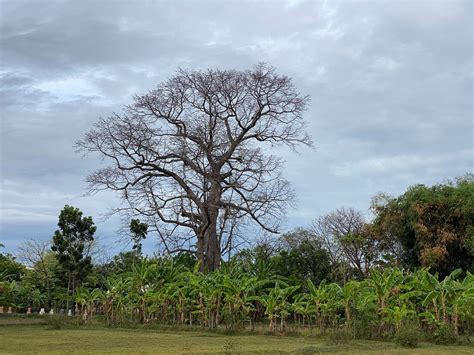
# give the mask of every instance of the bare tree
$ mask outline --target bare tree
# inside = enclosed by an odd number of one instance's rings
[[[342,262],[347,262],[358,272],[360,276],[367,276],[370,269],[379,258],[379,240],[371,233],[370,226],[366,222],[362,213],[351,208],[342,208],[324,216],[320,217],[313,221],[312,230],[329,254],[333,264],[338,264]]]
[[[32,239],[24,241],[19,247],[17,254],[20,260],[26,264],[29,268],[35,268],[44,277],[47,294],[47,303],[50,308],[51,306],[51,293],[54,276],[54,268],[51,268],[50,262],[48,262],[47,257],[48,253],[52,253],[50,249],[51,245],[50,241]]]
[[[213,270],[219,267],[223,250],[228,247],[236,228],[250,220],[266,231],[274,233],[278,231],[278,222],[293,197],[292,189],[281,174],[282,160],[268,153],[271,147],[284,145],[294,149],[301,144],[311,146],[311,140],[305,129],[302,115],[308,105],[309,97],[300,95],[288,77],[277,74],[273,68],[261,64],[248,71],[224,70],[190,71],[179,70],[176,75],[145,95],[135,97],[133,104],[125,107],[123,114],[101,119],[77,144],[81,151],[97,153],[111,164],[92,173],[87,179],[92,192],[106,189],[120,192],[124,204],[114,212],[128,212],[141,218],[159,235],[168,253],[193,248],[202,262],[202,270]]]

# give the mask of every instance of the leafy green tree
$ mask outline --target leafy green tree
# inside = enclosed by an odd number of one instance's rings
[[[99,275],[103,277],[107,277],[132,271],[132,267],[137,264],[140,264],[143,258],[134,251],[128,251],[126,252],[121,252],[113,257],[109,262],[100,265],[96,265],[95,272]]]
[[[148,232],[148,226],[146,223],[142,223],[139,219],[132,219],[130,223],[130,231],[132,235],[133,246],[132,249],[136,251],[138,255],[141,255],[142,247],[142,240],[147,238],[146,237]]]
[[[58,229],[55,232],[51,249],[55,254],[58,261],[60,272],[66,276],[67,288],[67,294],[72,295],[79,284],[83,282],[86,277],[92,270],[92,265],[90,253],[90,248],[96,231],[96,227],[91,217],[83,217],[83,213],[77,208],[66,205],[59,215]],[[69,307],[69,300],[66,305]]]
[[[197,261],[196,255],[192,253],[184,251],[183,252],[179,252],[173,256],[173,261],[177,264],[181,265],[187,268],[191,269],[196,265]]]
[[[81,312],[82,316],[85,321],[90,322],[92,318],[94,311],[94,305],[96,301],[100,300],[103,294],[100,289],[96,289],[92,290],[83,286],[78,288],[75,296],[77,304],[81,307]]]
[[[330,277],[330,264],[327,255],[323,249],[316,247],[310,243],[306,242],[302,242],[297,248],[286,250],[282,250],[275,256],[271,260],[273,266],[276,274],[287,278],[293,284],[303,284],[305,279],[310,279],[315,282],[318,283]]]
[[[320,242],[312,232],[305,229],[299,228],[281,236],[277,241],[270,242],[266,241],[258,243],[254,248],[242,250],[232,258],[232,262],[239,264],[243,268],[243,272],[248,272],[257,276],[261,279],[283,279],[293,284],[302,285],[310,278],[313,282],[318,283],[325,279],[331,279],[332,267],[328,253],[323,247]]]
[[[18,263],[13,255],[6,253],[4,254],[0,253],[0,281],[12,281],[14,280],[19,281],[24,274],[25,274],[26,270],[25,266],[20,263]]]
[[[422,185],[417,185],[410,188],[402,195],[397,198],[377,198],[373,204],[373,210],[376,215],[375,223],[380,235],[385,235],[387,241],[398,242],[402,245],[401,260],[408,267],[430,267],[432,271],[439,272],[441,276],[445,276],[455,269],[474,270],[474,175],[467,175],[454,181],[429,187]]]
[[[286,277],[293,283],[302,285],[308,278],[314,282],[318,283],[325,279],[330,279],[331,269],[330,259],[327,252],[316,238],[310,231],[302,229],[298,229],[286,234],[281,237],[281,245],[276,254],[269,261],[278,275]]]

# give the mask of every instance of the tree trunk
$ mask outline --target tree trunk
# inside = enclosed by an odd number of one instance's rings
[[[67,294],[66,303],[66,307],[69,311],[69,300],[70,302],[69,298],[71,285],[71,275],[69,272],[68,279]]]
[[[205,212],[205,219],[207,223],[204,228],[202,237],[203,241],[203,253],[197,252],[202,257],[201,262],[200,271],[207,271],[205,272],[213,271],[219,268],[220,264],[221,256],[220,244],[218,239],[217,228],[217,223],[219,212],[218,206],[221,195],[221,187],[218,181],[213,181],[209,194],[208,200],[210,207]]]
[[[457,337],[459,330],[459,324],[458,326],[459,320],[459,316],[458,309],[457,305],[454,305],[453,313],[452,317],[454,332]]]
[[[346,322],[345,323],[347,328],[351,326],[351,319],[350,306],[348,302],[348,300],[345,304],[345,318]]]
[[[198,239],[197,246],[197,258],[200,263],[199,267],[199,271],[202,272],[206,271],[205,270],[205,248],[204,237],[204,233],[202,234],[197,236],[197,241]]]
[[[220,247],[217,236],[217,230],[216,226],[217,222],[217,212],[214,219],[214,215],[211,215],[212,220],[210,226],[206,230],[204,236],[205,251],[204,270],[208,272],[213,271],[219,268],[220,264],[221,255],[220,251]]]

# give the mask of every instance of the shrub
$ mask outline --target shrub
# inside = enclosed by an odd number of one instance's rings
[[[417,348],[418,344],[422,338],[422,334],[417,327],[412,327],[408,326],[406,327],[402,327],[397,334],[394,339],[396,343],[404,347],[413,348]]]
[[[434,343],[440,345],[447,345],[455,343],[457,341],[457,337],[454,331],[449,325],[443,323],[439,323],[441,324],[438,324],[435,330],[432,335]]]

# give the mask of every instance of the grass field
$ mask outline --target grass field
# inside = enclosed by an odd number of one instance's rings
[[[405,349],[389,342],[367,341],[352,341],[337,345],[329,345],[325,339],[306,337],[288,337],[256,335],[225,335],[218,333],[202,331],[183,331],[167,329],[160,330],[144,329],[109,329],[101,326],[57,329],[50,329],[38,318],[29,319],[0,319],[0,354],[17,353],[92,354],[100,353],[117,354],[121,353],[132,354],[140,353],[169,354],[283,354],[291,353],[296,354],[336,353],[345,354],[474,354],[474,348],[466,346],[438,346],[424,343],[415,349]]]

